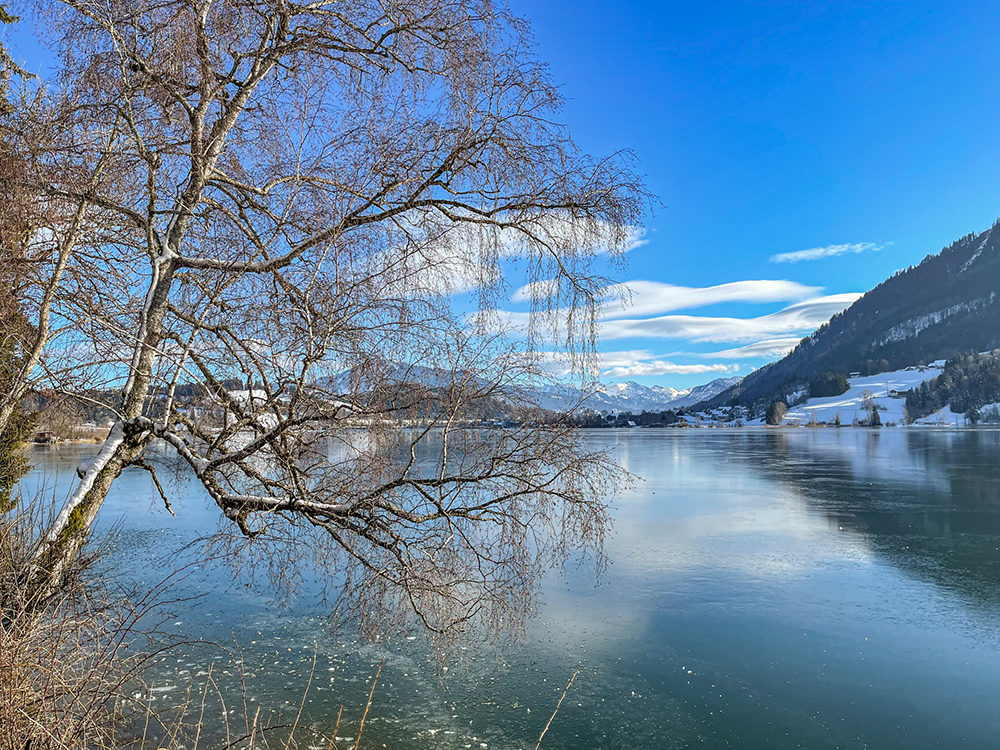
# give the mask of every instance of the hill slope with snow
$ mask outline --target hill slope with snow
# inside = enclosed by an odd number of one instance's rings
[[[790,408],[783,420],[783,424],[790,425],[808,424],[812,422],[832,424],[840,416],[841,423],[847,425],[868,419],[867,403],[872,402],[878,407],[881,423],[905,424],[905,392],[922,384],[937,377],[943,372],[944,361],[937,361],[925,367],[913,367],[872,376],[849,378],[849,390],[840,396],[811,398],[799,405]]]
[[[734,401],[759,412],[783,393],[823,372],[857,372],[898,371],[916,363],[947,359],[968,351],[990,351],[1000,346],[1000,231],[997,224],[979,235],[971,234],[880,284],[808,337],[783,359],[761,368],[704,404],[704,408],[718,407]]]

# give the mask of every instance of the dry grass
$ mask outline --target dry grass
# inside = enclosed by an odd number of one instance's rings
[[[19,506],[0,518],[0,599],[3,617],[0,623],[0,749],[96,747],[117,747],[116,736],[122,721],[128,721],[128,704],[121,698],[157,653],[152,626],[163,587],[136,598],[110,596],[106,590],[85,580],[86,570],[93,557],[82,559],[65,585],[50,599],[42,603],[26,601],[20,579],[25,572],[42,519],[38,504]],[[143,637],[153,649],[137,649]]]
[[[312,676],[293,714],[267,710],[247,698],[250,692],[239,646],[226,647],[199,641],[199,645],[224,652],[226,667],[238,676],[237,686],[219,684],[214,675],[219,670],[214,659],[207,659],[206,675],[200,683],[192,681],[178,701],[157,701],[156,691],[143,680],[148,669],[176,649],[193,645],[169,637],[160,628],[170,610],[182,601],[170,596],[171,589],[187,575],[187,569],[178,570],[148,591],[126,595],[98,583],[87,571],[105,550],[100,545],[79,561],[73,574],[54,597],[40,604],[25,601],[19,578],[26,568],[39,529],[45,528],[45,514],[35,502],[0,516],[0,750],[103,750],[113,748],[220,748],[224,750],[252,750],[259,747],[292,750],[306,746],[340,750],[336,739],[341,717],[330,734],[319,731],[304,714]],[[363,719],[349,747],[358,748],[364,729]],[[365,711],[367,716],[378,679],[376,675]]]
[[[127,596],[97,583],[87,570],[104,552],[100,546],[81,558],[73,575],[54,598],[33,608],[21,598],[18,577],[25,567],[43,516],[36,503],[0,516],[0,600],[4,606],[0,630],[0,750],[102,750],[115,748],[196,750],[207,747],[229,750],[321,748],[328,750],[359,750],[381,670],[375,675],[355,738],[336,740],[341,728],[340,713],[331,732],[320,731],[304,713],[313,675],[293,711],[267,710],[247,697],[251,694],[239,645],[198,644],[224,652],[226,669],[237,676],[237,683],[220,684],[215,675],[220,669],[215,659],[207,659],[206,674],[200,682],[190,681],[184,694],[172,701],[164,700],[143,678],[149,668],[179,647],[189,647],[192,643],[170,639],[159,627],[173,606],[183,602],[170,596],[171,588],[186,576],[187,570],[179,570],[148,591]],[[539,739],[541,744],[577,674],[573,675]]]

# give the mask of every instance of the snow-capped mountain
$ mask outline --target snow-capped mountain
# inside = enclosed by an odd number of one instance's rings
[[[585,399],[582,390],[569,386],[550,386],[541,391],[539,401],[541,407],[557,411],[565,411],[580,405],[598,411],[630,412],[657,411],[680,408],[708,399],[739,382],[740,378],[720,378],[695,388],[682,390],[660,386],[645,386],[633,381],[613,384],[602,384]]]
[[[703,385],[695,387],[686,392],[683,396],[678,398],[672,405],[676,407],[693,405],[714,397],[725,390],[739,383],[743,377],[733,377],[731,378],[720,378]]]
[[[606,395],[610,399],[618,399],[634,403],[650,402],[655,403],[669,403],[687,394],[691,389],[679,390],[671,387],[653,386],[647,387],[632,381],[622,383],[608,384],[599,386],[599,392]]]
[[[566,385],[552,385],[538,389],[533,400],[541,408],[557,411],[568,411],[582,406],[596,411],[623,412],[661,411],[688,406],[706,400],[740,382],[740,377],[718,379],[696,387],[682,390],[661,386],[645,386],[633,381],[610,384],[599,384],[589,395],[577,387]],[[385,363],[377,378],[380,383],[412,383],[434,388],[447,386],[452,382],[450,374],[440,369],[425,366]],[[322,386],[335,392],[348,393],[354,390],[366,391],[371,375],[354,376],[348,371],[344,371],[322,381]]]

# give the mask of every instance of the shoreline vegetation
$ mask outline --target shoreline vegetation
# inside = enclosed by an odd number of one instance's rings
[[[906,428],[964,430],[993,430],[1000,429],[1000,423],[987,423],[923,422],[911,424],[884,423],[880,425],[858,424],[838,424],[825,422],[803,423],[787,423],[778,425],[760,424],[742,424],[720,423],[709,420],[697,422],[680,421],[670,424],[618,425],[612,424],[598,425],[578,425],[579,429],[666,429],[677,430],[700,429],[805,429],[826,428],[839,429],[843,428],[890,429],[901,427]],[[94,437],[54,437],[46,440],[32,440],[29,445],[34,448],[43,447],[98,445],[103,444],[104,438]],[[500,425],[484,424],[482,429],[509,429],[511,425]],[[400,429],[418,429],[414,426],[402,426]]]
[[[803,427],[888,427],[903,426],[969,428],[985,423],[1000,423],[1000,360],[996,353],[974,353],[890,372],[822,373],[806,383],[789,383],[767,406],[734,404],[727,407],[706,408],[698,406],[635,411],[608,409],[600,411],[585,407],[586,400],[581,391],[576,407],[565,412],[542,408],[516,407],[502,399],[490,399],[474,411],[455,414],[456,422],[466,429],[501,429],[568,425],[580,428],[738,428],[760,426]],[[37,426],[31,441],[37,444],[65,443],[98,444],[106,442],[113,428],[114,413],[105,408],[95,408],[93,397],[72,405],[71,397],[46,405],[45,418]],[[343,430],[383,429],[410,429],[435,430],[435,421],[420,413],[374,421],[349,411],[340,419]],[[205,435],[216,435],[225,420],[198,389],[192,386],[188,400],[176,399],[175,408],[200,424]],[[235,399],[253,400],[257,389],[230,391]],[[294,392],[280,395],[290,401]]]
[[[193,601],[179,586],[201,565],[226,565],[225,559],[209,554],[138,587],[107,571],[108,558],[114,555],[117,527],[90,538],[60,586],[41,602],[30,602],[20,574],[37,543],[37,536],[57,507],[43,486],[28,498],[19,493],[11,510],[0,514],[0,702],[0,749],[107,750],[114,748],[241,748],[268,747],[288,750],[317,746],[331,750],[358,750],[362,744],[370,711],[379,706],[380,675],[392,652],[387,650],[365,681],[371,685],[361,705],[342,703],[334,714],[317,714],[308,708],[320,687],[319,646],[315,643],[307,681],[301,692],[284,701],[276,695],[257,700],[264,663],[249,663],[237,635],[228,643],[174,634],[178,610]],[[540,721],[549,715],[534,748],[540,748],[574,682],[579,670],[575,671],[554,706],[537,705]],[[187,661],[186,679],[165,684],[153,674],[158,664]],[[83,438],[24,445],[29,459],[33,448],[85,445],[93,439]],[[205,653],[195,667],[188,648],[195,644]]]
[[[967,428],[983,423],[1000,423],[1000,351],[962,355],[892,371],[875,366],[859,373],[823,372],[808,381],[789,381],[768,401],[712,407],[707,402],[674,408],[607,408],[599,411],[587,406],[586,392],[578,392],[575,404],[564,411],[533,405],[531,388],[522,394],[522,404],[502,398],[487,399],[474,410],[461,410],[454,415],[455,423],[467,429],[562,426],[593,428],[704,428],[766,426],[859,426],[882,427],[905,426]],[[104,443],[109,437],[116,417],[112,409],[98,404],[111,398],[101,391],[75,397],[72,393],[53,402],[28,403],[29,410],[46,415],[36,427],[31,442]],[[211,437],[226,423],[226,414],[214,406],[204,390],[194,385],[180,389],[187,397],[174,396],[174,408]],[[329,403],[344,414],[339,418],[342,429],[434,429],[433,414],[412,413],[403,418],[387,414],[377,420],[355,412],[333,396]],[[225,384],[230,395],[238,401],[290,402],[297,393],[293,390],[275,395],[262,388],[232,381]],[[422,388],[433,399],[438,388],[418,380],[405,385],[411,392]],[[440,372],[420,370],[421,379],[445,378]],[[159,393],[153,399],[158,403],[166,397]]]

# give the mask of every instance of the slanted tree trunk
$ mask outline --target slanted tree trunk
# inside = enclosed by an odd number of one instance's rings
[[[543,382],[542,355],[560,351],[579,373],[591,373],[598,307],[616,289],[592,267],[599,252],[621,257],[634,237],[648,197],[623,156],[599,159],[580,154],[553,116],[561,99],[530,50],[525,24],[486,0],[361,0],[303,5],[195,0],[97,5],[65,0],[60,14],[39,3],[64,62],[69,87],[23,109],[16,129],[21,149],[33,155],[24,185],[80,222],[70,250],[56,254],[52,288],[38,284],[31,304],[53,320],[34,365],[57,389],[86,393],[116,412],[115,426],[40,545],[28,576],[40,600],[69,570],[117,477],[133,467],[154,471],[150,443],[162,439],[245,538],[298,566],[304,541],[322,572],[338,569],[365,628],[407,627],[412,620],[442,635],[478,622],[496,630],[524,620],[542,572],[582,548],[601,566],[608,518],[602,496],[619,477],[607,456],[583,449],[570,426],[540,413],[527,386]],[[496,308],[511,296],[510,272],[517,265],[533,312],[515,327]],[[53,375],[55,357],[78,353],[62,371],[73,375],[73,388]],[[482,420],[497,413],[516,426],[487,431]],[[454,302],[458,293],[473,295],[475,315]]]

